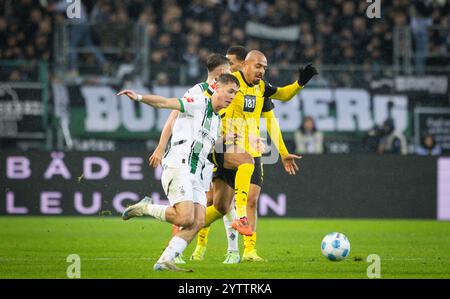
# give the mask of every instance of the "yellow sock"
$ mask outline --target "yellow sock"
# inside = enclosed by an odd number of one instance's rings
[[[210,225],[216,220],[224,216],[219,212],[213,205],[206,207],[205,226],[205,227],[201,229],[198,233],[197,240],[197,245],[202,246],[206,246],[208,241],[208,236],[210,228]]]
[[[254,249],[255,249],[256,245],[256,232],[253,232],[252,236],[244,236],[244,252],[248,252]]]
[[[210,228],[210,226],[202,228],[198,233],[197,240],[197,246],[202,246],[206,247],[208,240],[208,236]]]
[[[224,215],[219,212],[213,205],[206,207],[205,225],[205,227],[209,227],[214,221],[223,217]]]
[[[238,218],[245,217],[246,215],[246,209],[249,189],[250,189],[251,178],[254,170],[254,165],[249,163],[245,163],[240,165],[237,170],[235,178],[235,193],[236,211]]]

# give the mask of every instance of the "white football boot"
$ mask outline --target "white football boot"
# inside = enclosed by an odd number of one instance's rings
[[[135,204],[130,206],[123,212],[122,217],[123,220],[127,220],[132,218],[135,217],[139,217],[145,215],[146,210],[148,205],[153,203],[153,201],[150,197],[146,196],[142,199],[142,200]]]
[[[153,269],[153,270],[158,271],[164,271],[183,272],[194,272],[192,271],[193,270],[180,268],[176,266],[174,261],[166,261],[162,262],[158,262],[154,264]]]

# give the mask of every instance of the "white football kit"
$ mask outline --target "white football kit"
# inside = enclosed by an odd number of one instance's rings
[[[207,157],[212,150],[219,136],[221,127],[221,120],[219,115],[213,111],[211,99],[199,91],[198,84],[187,91],[183,97],[179,99],[181,107],[181,112],[175,122],[172,131],[172,136],[169,148],[165,154],[162,161],[163,171],[161,179],[163,188],[172,206],[181,201],[193,201],[206,207],[206,197],[205,192],[209,190],[210,183],[212,179],[212,171],[213,165],[208,161]]]

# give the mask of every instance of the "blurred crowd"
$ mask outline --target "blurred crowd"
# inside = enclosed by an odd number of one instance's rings
[[[449,54],[450,5],[448,0],[403,0],[381,1],[381,19],[370,19],[365,15],[369,3],[364,0],[293,1],[283,0],[124,0],[82,0],[83,10],[82,22],[100,24],[138,22],[145,26],[151,47],[150,58],[153,78],[163,84],[171,80],[170,66],[185,65],[189,81],[196,82],[202,74],[204,59],[212,52],[225,52],[230,45],[244,45],[250,49],[259,48],[267,55],[269,62],[284,65],[312,60],[315,64],[361,64],[369,67],[381,65],[392,64],[393,52],[393,26],[412,26],[414,37],[413,42],[417,54],[415,62],[419,69],[425,65],[428,54]],[[64,0],[0,0],[0,59],[52,60],[55,26],[65,19]],[[255,38],[246,34],[245,25],[247,21],[254,21],[270,26],[298,26],[300,35],[297,41],[289,42]],[[81,33],[88,38],[76,38],[76,33],[72,33],[72,45],[91,46],[93,55],[86,55],[83,59],[104,65],[108,60],[94,45],[101,48],[103,37],[109,33],[90,27],[92,32]],[[77,57],[72,56],[69,60],[73,69],[77,69]],[[113,57],[114,61],[132,59],[123,53],[124,57]],[[21,73],[12,73],[10,79],[16,79]],[[448,30],[435,30],[433,26],[439,26]]]
[[[364,148],[363,151],[366,152],[376,153],[380,155],[389,154],[402,155],[413,154],[424,156],[438,156],[442,154],[442,147],[437,143],[434,135],[428,132],[424,133],[420,140],[419,144],[414,144],[409,143],[405,135],[395,127],[395,120],[391,118],[386,118],[381,125],[376,125],[364,134],[362,142]],[[346,150],[337,151],[333,146],[332,142],[327,142],[323,132],[317,129],[313,116],[304,116],[302,123],[298,129],[294,131],[294,146],[291,150],[298,154],[315,154],[345,152],[349,152]]]

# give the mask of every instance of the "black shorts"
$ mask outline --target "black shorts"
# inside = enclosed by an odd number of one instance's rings
[[[224,162],[224,153],[219,153],[213,152],[209,157],[211,162],[215,164],[215,167],[213,176],[213,180],[218,178],[224,180],[230,187],[235,188],[235,182],[236,170],[225,169],[223,166]],[[255,167],[251,179],[251,184],[254,184],[262,188],[263,180],[263,166],[261,162],[261,157],[254,157],[254,165]]]

